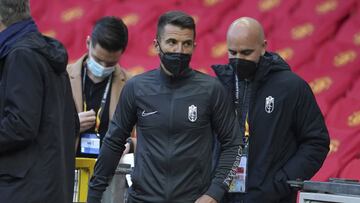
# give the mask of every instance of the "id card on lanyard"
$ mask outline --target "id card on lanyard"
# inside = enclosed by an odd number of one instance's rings
[[[248,115],[246,112],[246,116],[245,119],[240,119],[246,121],[240,125],[244,125],[242,138],[245,145],[241,155],[240,154],[240,159],[238,167],[237,167],[235,175],[231,182],[229,189],[230,194],[231,193],[245,193],[247,190],[247,182],[248,166],[249,138],[249,130],[248,119]],[[237,75],[235,75],[235,103],[236,107],[239,105],[239,84]],[[239,116],[237,111],[239,110],[236,109],[236,114],[238,119],[239,118]],[[247,110],[249,108],[242,108]]]
[[[81,134],[81,140],[80,149],[81,153],[97,155],[99,154],[100,146],[100,138],[94,133],[85,133]]]
[[[80,136],[80,152],[83,154],[98,155],[100,150],[100,140],[99,129],[101,121],[101,119],[106,102],[111,82],[112,78],[112,75],[110,75],[101,101],[100,107],[97,112],[94,133],[82,133]],[[84,102],[83,107],[84,105],[84,111],[87,111],[87,107],[85,91],[85,85],[86,71],[87,71],[85,66],[84,70],[83,83],[83,98]]]
[[[247,146],[244,147],[246,148],[242,151],[244,152],[240,157],[240,161],[238,167],[237,167],[235,175],[230,185],[229,190],[230,193],[245,193],[246,191],[247,178],[247,174],[248,154],[246,153],[247,149],[246,150]]]

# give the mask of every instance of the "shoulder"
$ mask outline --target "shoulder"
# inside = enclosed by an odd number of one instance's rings
[[[143,73],[139,74],[133,76],[129,74],[128,76],[130,76],[127,81],[126,80],[125,86],[133,86],[151,82],[157,81],[157,70],[155,69],[153,70],[147,71]]]
[[[140,82],[141,81],[153,80],[156,79],[159,71],[156,69],[152,69],[154,70],[151,70],[144,72],[143,73],[132,76],[129,80],[129,82],[132,81]]]
[[[195,74],[194,79],[192,82],[197,86],[201,86],[201,87],[209,92],[209,94],[212,94],[222,93],[226,91],[225,87],[220,81],[217,77],[214,77],[198,71],[196,70],[194,70]]]
[[[221,84],[218,78],[216,77],[211,76],[209,75],[196,70],[194,70],[195,74],[194,73],[194,78],[195,82],[198,82],[204,84],[202,85],[211,86],[216,86],[220,85],[221,87]]]
[[[296,89],[305,87],[307,84],[305,80],[295,73],[290,70],[283,70],[285,71],[272,72],[269,76],[265,81],[266,85],[273,86],[285,86],[289,89]]]
[[[5,59],[5,63],[10,62],[10,63],[17,62],[17,64],[22,63],[27,63],[30,61],[33,63],[27,64],[25,65],[29,66],[35,63],[41,59],[40,54],[30,48],[26,47],[15,47],[9,52]],[[19,60],[20,59],[22,60]]]

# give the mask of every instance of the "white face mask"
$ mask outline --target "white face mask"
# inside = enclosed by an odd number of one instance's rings
[[[104,67],[93,59],[94,58],[89,55],[89,59],[87,61],[87,66],[88,68],[94,76],[101,78],[105,78],[112,74],[114,72],[115,68],[115,66],[111,67]]]

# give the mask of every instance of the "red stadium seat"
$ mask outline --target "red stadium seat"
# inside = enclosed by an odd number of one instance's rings
[[[291,40],[284,40],[276,39],[271,42],[269,40],[268,44],[272,43],[272,51],[276,52],[282,56],[291,67],[292,71],[297,71],[304,64],[312,60],[315,56],[315,46],[310,41],[300,42],[295,42]]]
[[[360,13],[358,12],[357,12],[346,21],[342,26],[340,30],[337,34],[335,40],[341,42],[347,43],[348,44],[352,44],[358,47],[360,47]]]
[[[356,180],[360,181],[360,150],[358,156],[358,157],[349,162],[345,167],[340,173],[339,177],[349,179]]]
[[[360,143],[360,136],[357,136],[357,132],[352,132],[345,130],[341,130],[333,128],[329,128],[330,138],[331,136],[330,150],[328,156],[325,161],[322,167],[312,179],[316,181],[325,181],[333,177],[339,177],[339,174],[342,168],[347,164],[355,157],[359,154],[359,149],[358,147]]]
[[[353,98],[360,101],[360,77],[358,77],[358,78],[354,80],[354,83],[352,87],[348,93],[347,92],[347,97]]]
[[[349,97],[345,97],[336,103],[331,109],[326,117],[326,122],[329,127],[335,128],[341,130],[345,130],[351,132],[359,132],[360,130],[360,100],[353,98]]]
[[[338,70],[351,73],[356,74],[360,73],[360,47],[356,47],[355,45],[344,43],[334,41],[326,44],[317,50],[317,54],[314,65],[317,68],[325,71]]]
[[[300,18],[305,19],[311,20],[316,19],[329,22],[336,23],[340,20],[347,16],[350,12],[354,10],[354,5],[356,5],[356,0],[345,0],[347,1],[339,0],[302,0],[299,7],[295,11],[293,15]]]
[[[323,115],[326,115],[330,109],[335,103],[339,98],[344,97],[348,88],[351,84],[355,77],[353,74],[345,72],[337,71],[331,71],[327,72],[316,70],[311,69],[311,67],[306,68],[308,69],[303,69],[297,72],[302,77],[308,82],[311,87],[319,105]]]
[[[280,22],[273,30],[272,36],[276,40],[285,40],[291,42],[289,43],[296,42],[300,42],[302,43],[307,42],[317,46],[330,38],[335,32],[337,25],[332,22],[326,21],[325,22],[318,19],[309,19],[297,17],[291,17],[284,21]]]

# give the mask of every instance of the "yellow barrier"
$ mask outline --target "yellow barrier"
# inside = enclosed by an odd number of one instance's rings
[[[74,200],[74,202],[86,202],[87,200],[88,188],[88,184],[92,175],[93,175],[95,162],[96,162],[96,159],[92,158],[83,158],[77,157],[76,160],[76,165],[75,167],[78,172],[75,176],[77,176],[77,184],[75,179],[75,193],[77,192],[78,193],[73,195],[75,195]]]

